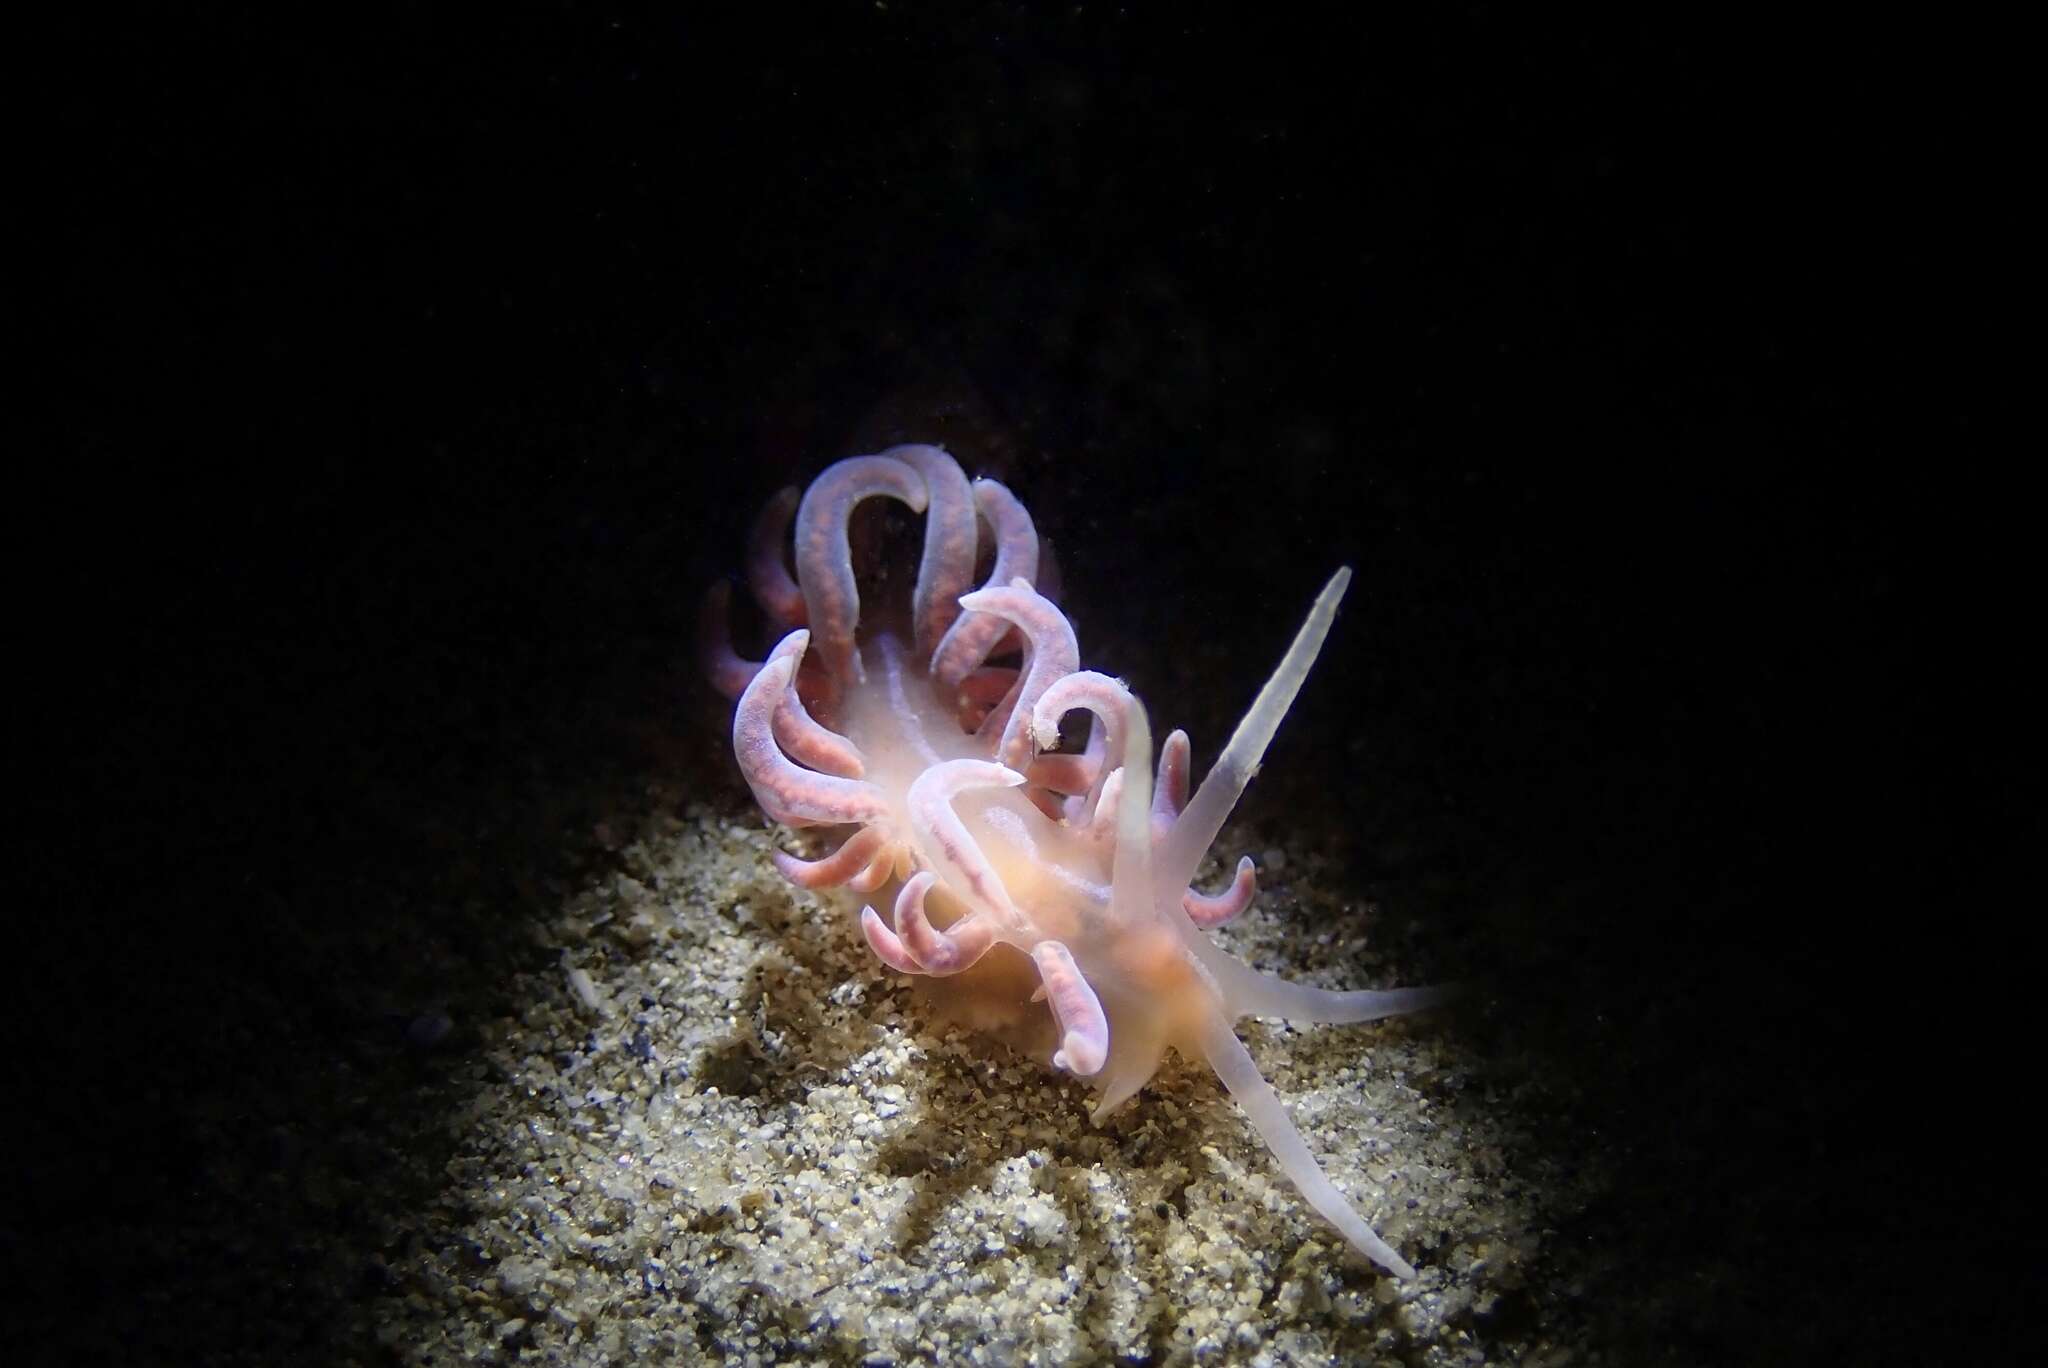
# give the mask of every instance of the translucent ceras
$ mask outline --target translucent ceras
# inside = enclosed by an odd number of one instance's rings
[[[1325,1176],[1233,1029],[1246,1014],[1319,1022],[1364,1022],[1434,1006],[1442,989],[1330,992],[1261,973],[1216,946],[1204,932],[1248,908],[1258,885],[1248,857],[1222,892],[1200,893],[1190,882],[1299,690],[1332,623],[1351,574],[1342,568],[1325,585],[1280,664],[1193,795],[1189,737],[1176,730],[1157,749],[1145,708],[1120,681],[1081,668],[1074,631],[1040,576],[1049,559],[1026,509],[1002,483],[970,479],[936,446],[908,445],[836,462],[800,494],[787,489],[769,503],[749,534],[746,580],[778,641],[759,664],[742,659],[729,644],[726,587],[714,587],[705,610],[702,650],[709,678],[737,702],[732,739],[741,770],[765,814],[785,825],[846,830],[834,853],[810,861],[777,852],[780,872],[807,889],[843,886],[880,897],[860,910],[861,933],[886,966],[904,975],[955,976],[993,953],[1018,954],[1034,969],[1057,1042],[1051,1064],[1093,1082],[1098,1120],[1142,1088],[1170,1049],[1207,1059],[1306,1198],[1358,1249],[1402,1278],[1414,1273]],[[922,550],[908,602],[863,602],[848,531],[855,508],[880,498],[923,516]],[[1088,741],[1079,753],[1058,750],[1062,720],[1075,710],[1089,714]]]

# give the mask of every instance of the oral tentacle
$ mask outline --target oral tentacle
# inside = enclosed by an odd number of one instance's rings
[[[962,606],[972,611],[989,613],[1010,621],[1025,633],[1029,646],[1024,672],[983,726],[984,733],[1001,718],[1001,735],[996,747],[996,758],[1014,768],[1028,761],[1034,708],[1039,698],[1057,680],[1078,669],[1078,645],[1067,617],[1023,580],[1017,578],[1007,587],[980,590],[961,599]],[[1057,726],[1049,739],[1041,733],[1037,739],[1046,749],[1056,742]]]
[[[986,587],[1006,586],[1019,579],[1034,583],[1038,569],[1038,538],[1028,513],[1008,488],[993,480],[979,479],[973,485],[976,508],[992,530],[997,554]],[[986,661],[1012,629],[1007,621],[967,610],[951,624],[932,655],[932,673],[945,688],[954,688]]]
[[[896,932],[906,950],[925,973],[938,977],[949,976],[968,969],[992,948],[998,939],[998,930],[990,914],[974,910],[942,932],[931,925],[924,904],[938,877],[930,871],[921,871],[904,884],[894,908]]]
[[[1054,1066],[1086,1078],[1100,1072],[1108,1055],[1110,1026],[1099,999],[1080,970],[1067,946],[1056,940],[1043,940],[1032,948],[1032,957],[1041,975],[1042,990],[1061,1034],[1059,1047],[1051,1058]]]
[[[994,708],[1006,699],[1022,672],[1013,667],[983,667],[968,674],[959,684],[956,691],[956,704],[962,729],[971,733],[980,729]]]
[[[1256,868],[1250,856],[1242,856],[1238,864],[1232,882],[1223,892],[1215,895],[1204,894],[1190,886],[1183,896],[1182,906],[1196,926],[1207,929],[1227,923],[1249,908],[1257,892]]]
[[[1188,733],[1176,728],[1161,745],[1155,784],[1152,823],[1155,843],[1163,841],[1187,802],[1191,749]]]
[[[957,600],[971,587],[978,542],[976,500],[966,476],[954,458],[935,446],[915,444],[891,447],[881,454],[912,466],[924,481],[927,495],[926,522],[922,555],[913,593],[913,637],[920,660],[929,660],[941,638],[961,612]]]
[[[1081,758],[1091,771],[1091,779],[1087,789],[1064,804],[1064,819],[1071,824],[1086,821],[1091,815],[1086,791],[1094,789],[1096,780],[1106,781],[1106,729],[1100,725],[1091,725]]]
[[[925,972],[910,955],[898,937],[887,926],[871,905],[862,907],[860,922],[863,935],[872,950],[889,968],[906,975],[921,975]]]
[[[897,854],[893,846],[885,844],[858,874],[848,881],[848,886],[858,892],[871,893],[882,887],[895,877]]]
[[[1034,707],[1030,725],[1033,736],[1041,745],[1057,744],[1061,719],[1072,710],[1085,710],[1096,718],[1090,733],[1087,759],[1093,760],[1094,778],[1078,811],[1095,826],[1113,825],[1113,805],[1106,790],[1112,774],[1123,763],[1124,737],[1128,729],[1127,715],[1135,700],[1123,682],[1095,671],[1075,671],[1056,680],[1042,693]]]
[[[833,694],[865,679],[853,636],[859,617],[859,598],[852,565],[847,523],[857,503],[872,497],[891,497],[922,514],[928,506],[925,480],[912,466],[892,458],[877,455],[846,458],[825,469],[804,493],[797,512],[794,556],[805,602],[805,612]]]
[[[748,584],[757,602],[781,632],[807,625],[804,593],[786,566],[785,553],[791,522],[801,501],[801,491],[792,486],[779,490],[765,505],[750,527],[746,548],[745,565]]]
[[[1017,667],[991,666],[974,670],[953,686],[962,705],[976,704],[991,707],[1002,700],[1016,683],[1021,672]]]
[[[1093,789],[1100,774],[1098,762],[1083,754],[1040,754],[1032,760],[1025,771],[1031,783],[1069,797],[1084,797]]]
[[[700,668],[715,689],[729,699],[738,699],[761,668],[760,663],[746,660],[737,653],[731,644],[729,623],[731,586],[723,581],[717,581],[706,591],[698,618],[697,651]]]
[[[762,808],[776,820],[799,826],[803,825],[877,822],[887,817],[889,805],[881,790],[871,783],[801,769],[784,754],[774,735],[774,716],[790,686],[797,660],[807,647],[808,633],[801,629],[788,635],[743,691],[734,716],[733,745],[741,771]]]
[[[1018,786],[1026,782],[1023,774],[998,764],[961,758],[927,768],[909,787],[907,802],[914,839],[928,864],[943,876],[945,884],[973,908],[991,910],[1001,915],[1006,925],[1017,925],[1018,915],[999,876],[952,806],[952,799],[961,792],[981,788]]]
[[[803,704],[794,676],[777,705],[772,720],[774,736],[789,758],[808,768],[848,779],[861,779],[865,773],[865,758],[851,740],[816,721]],[[792,638],[786,637],[776,651],[784,650]]]
[[[1120,766],[1108,774],[1102,782],[1099,795],[1087,820],[1087,829],[1091,838],[1099,842],[1115,839],[1124,772]]]
[[[771,859],[780,873],[790,882],[808,889],[820,889],[842,885],[862,870],[886,843],[884,833],[878,827],[866,827],[849,838],[834,852],[820,859],[806,861],[779,850],[771,852]]]

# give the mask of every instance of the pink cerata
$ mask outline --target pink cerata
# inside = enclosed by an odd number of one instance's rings
[[[737,701],[732,740],[741,770],[765,814],[782,824],[847,830],[832,854],[808,862],[777,851],[775,864],[790,881],[812,890],[842,885],[877,898],[859,914],[867,944],[892,971],[941,978],[1006,959],[1036,976],[1027,1008],[1056,1039],[1051,1064],[1094,1083],[1097,1122],[1143,1087],[1171,1049],[1208,1061],[1303,1196],[1361,1252],[1402,1279],[1415,1270],[1371,1228],[1324,1173],[1233,1029],[1248,1014],[1306,1022],[1366,1022],[1437,1005],[1446,989],[1329,992],[1259,972],[1215,945],[1204,931],[1244,912],[1257,891],[1253,861],[1243,858],[1223,893],[1200,894],[1189,883],[1254,772],[1328,634],[1351,573],[1339,568],[1321,591],[1284,657],[1191,797],[1189,736],[1176,729],[1157,750],[1145,707],[1120,680],[1081,668],[1074,630],[1055,602],[1049,560],[1025,506],[1000,482],[968,479],[953,457],[933,445],[905,445],[833,463],[802,494],[787,488],[767,505],[750,534],[745,578],[778,640],[763,663],[744,661],[729,644],[726,586],[714,587],[704,618],[703,658],[716,687]],[[849,537],[849,515],[870,498],[892,499],[924,517],[922,551],[909,604],[861,601]],[[1085,751],[1059,751],[1061,719],[1077,710],[1092,714]]]

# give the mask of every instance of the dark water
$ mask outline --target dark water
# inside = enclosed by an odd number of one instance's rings
[[[43,230],[32,379],[56,422],[22,457],[59,489],[18,503],[21,726],[37,764],[25,807],[49,824],[17,912],[39,953],[18,1051],[42,1071],[29,1209],[7,1240],[49,1291],[86,1292],[100,1311],[41,1318],[50,1355],[336,1357],[325,1315],[271,1308],[239,1331],[209,1317],[229,1288],[275,1287],[343,1246],[374,1284],[368,1217],[253,1196],[308,1143],[267,1099],[323,1069],[369,1079],[361,1107],[391,1109],[523,954],[491,909],[558,864],[556,831],[635,804],[634,775],[680,773],[729,794],[715,706],[687,668],[692,608],[764,495],[871,436],[940,436],[1012,482],[1056,541],[1090,662],[1166,699],[1210,755],[1333,566],[1357,567],[1352,599],[1245,818],[1322,832],[1442,972],[1486,986],[1477,1031],[1506,1081],[1548,1080],[1550,1144],[1603,1167],[1609,1195],[1560,1232],[1546,1293],[1628,1362],[1936,1358],[2016,1323],[2009,1292],[2042,1249],[1999,1216],[1998,1021],[1966,986],[2014,957],[1989,874],[2015,823],[2004,715],[2021,686],[1997,661],[2018,504],[1971,461],[1991,429],[1973,390],[1991,268],[1970,84],[1937,37],[1548,20],[1478,6],[1423,24],[986,7],[796,7],[741,28],[605,8],[513,20],[356,13],[332,29],[223,9],[74,31],[39,109],[54,178],[21,209]],[[387,1022],[333,975],[409,1004]],[[365,1290],[320,1284],[307,1305],[331,1309]],[[1625,1251],[1589,1281],[1574,1250]]]

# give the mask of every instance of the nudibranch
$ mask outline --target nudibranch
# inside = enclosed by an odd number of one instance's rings
[[[1337,570],[1221,755],[1190,795],[1190,738],[1176,729],[1157,749],[1145,707],[1120,680],[1081,668],[1075,633],[1057,603],[1049,558],[1025,506],[1000,482],[968,478],[951,455],[932,445],[906,445],[833,463],[802,494],[787,488],[769,503],[749,533],[745,579],[778,641],[759,664],[742,659],[729,643],[726,586],[714,587],[704,617],[703,661],[715,685],[737,702],[732,743],[744,777],[766,815],[793,827],[842,827],[849,834],[824,858],[773,857],[787,879],[811,890],[844,885],[877,899],[860,910],[860,929],[879,960],[898,973],[945,978],[1002,955],[1029,967],[1057,1041],[1050,1063],[1095,1084],[1097,1122],[1139,1090],[1172,1050],[1207,1060],[1307,1201],[1364,1254],[1402,1279],[1415,1272],[1365,1221],[1324,1173],[1234,1030],[1248,1014],[1306,1022],[1365,1022],[1435,1006],[1444,990],[1328,991],[1258,971],[1215,945],[1204,931],[1243,912],[1257,893],[1253,861],[1241,859],[1227,889],[1212,896],[1191,887],[1201,861],[1251,778],[1329,632],[1351,571]],[[864,603],[856,579],[848,519],[868,499],[891,499],[923,518],[922,554],[908,603]],[[1060,749],[1061,722],[1076,710],[1090,715],[1084,748]]]

